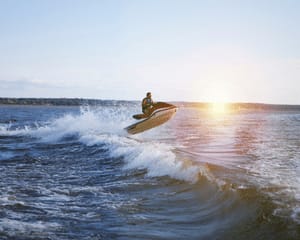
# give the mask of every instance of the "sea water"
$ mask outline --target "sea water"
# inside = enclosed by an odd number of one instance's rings
[[[135,122],[130,116],[141,111],[137,102],[128,103],[112,101],[111,104],[87,107],[15,106],[0,106],[0,239],[250,239],[300,239],[300,111],[246,110],[213,114],[207,110],[185,104],[181,104],[175,117],[165,124],[161,126],[138,135],[128,135],[123,128]]]

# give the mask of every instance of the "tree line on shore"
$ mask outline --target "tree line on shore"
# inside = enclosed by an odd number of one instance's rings
[[[40,105],[61,106],[73,106],[92,105],[96,105],[108,103],[110,103],[113,101],[107,100],[90,99],[76,98],[0,98],[0,104],[5,105]]]
[[[5,105],[37,105],[60,106],[79,106],[88,105],[92,106],[101,105],[114,105],[120,103],[136,103],[136,101],[130,101],[108,100],[93,99],[75,98],[0,98],[0,104]],[[300,105],[284,105],[256,103],[228,103],[229,108],[235,110],[249,109],[262,110],[300,110]],[[183,106],[203,108],[209,108],[212,103],[198,102],[175,102],[174,104],[178,106]]]

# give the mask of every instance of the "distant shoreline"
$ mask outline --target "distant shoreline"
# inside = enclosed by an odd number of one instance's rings
[[[100,106],[111,105],[115,105],[119,103],[128,103],[130,104],[135,103],[138,101],[116,100],[105,100],[95,99],[73,98],[0,98],[0,106],[5,105],[18,106],[16,105],[25,106],[83,106],[88,105],[93,106],[102,105]],[[229,108],[235,110],[247,109],[264,110],[275,110],[282,111],[287,110],[296,111],[300,111],[300,105],[276,104],[254,103],[228,103]],[[212,104],[207,102],[191,102],[177,101],[173,103],[179,106],[192,107],[207,108]]]
[[[133,101],[128,101],[108,100],[91,99],[77,98],[0,98],[0,105],[32,105],[39,106],[37,105],[46,106],[73,106],[94,105],[111,105],[112,102],[131,102]]]

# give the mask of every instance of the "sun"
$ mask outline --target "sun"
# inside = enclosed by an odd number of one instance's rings
[[[210,108],[211,112],[215,114],[222,114],[226,113],[228,109],[227,108],[227,103],[223,102],[213,102],[212,104],[211,102]]]

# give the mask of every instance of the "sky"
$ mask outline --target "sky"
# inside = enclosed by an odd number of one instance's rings
[[[132,100],[140,100],[151,90],[154,101],[242,102],[254,102],[278,104],[300,104],[300,0],[294,0],[166,0],[0,0],[0,97],[51,97]]]

